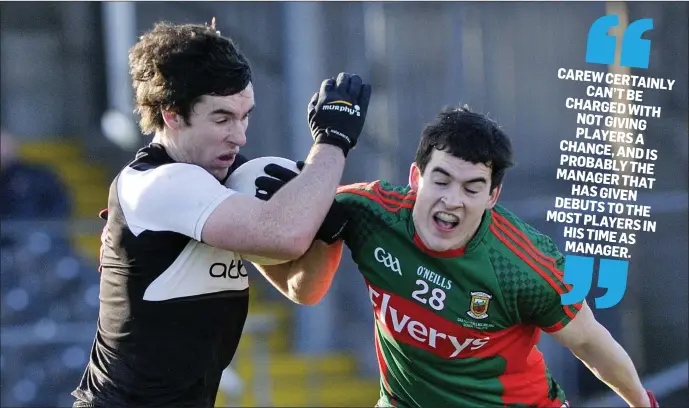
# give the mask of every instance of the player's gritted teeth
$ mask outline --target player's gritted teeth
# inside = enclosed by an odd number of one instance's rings
[[[459,219],[456,215],[441,211],[440,212],[436,212],[433,216],[434,221],[437,227],[442,231],[450,231],[459,225]]]

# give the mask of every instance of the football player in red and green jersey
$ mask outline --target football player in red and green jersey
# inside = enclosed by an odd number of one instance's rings
[[[505,173],[512,163],[512,149],[509,139],[493,120],[464,108],[443,110],[425,129],[410,174],[408,187],[395,187],[383,180],[340,187],[334,205],[324,223],[337,225],[337,219],[347,220],[345,228],[331,228],[337,240],[316,241],[304,257],[285,265],[263,267],[322,274],[321,286],[314,286],[309,303],[317,302],[326,292],[341,257],[344,241],[363,276],[375,316],[375,342],[381,377],[380,407],[489,406],[522,407],[567,407],[566,394],[549,372],[542,354],[536,346],[543,331],[568,348],[632,407],[657,407],[653,394],[645,390],[628,355],[603,326],[597,322],[585,302],[562,306],[560,296],[571,289],[563,281],[564,258],[552,240],[497,203]]]

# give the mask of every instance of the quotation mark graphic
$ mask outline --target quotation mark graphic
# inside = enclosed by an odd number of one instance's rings
[[[623,297],[626,290],[628,270],[628,261],[605,259],[601,259],[599,266],[598,287],[607,289],[607,292],[602,296],[595,299],[595,307],[599,309],[609,308],[619,303]],[[561,295],[561,300],[563,305],[571,305],[582,301],[589,294],[593,282],[594,260],[592,257],[587,257],[569,255],[565,256],[564,283],[574,286],[571,291]]]
[[[609,29],[618,25],[619,21],[618,15],[606,15],[596,20],[590,27],[587,40],[586,63],[613,65],[615,62],[616,38],[607,34]],[[635,21],[628,25],[623,36],[620,66],[636,68],[648,68],[651,48],[651,40],[641,39],[641,35],[653,28],[653,19],[648,18]]]

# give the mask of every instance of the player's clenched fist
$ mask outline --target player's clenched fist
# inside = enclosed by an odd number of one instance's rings
[[[357,75],[345,73],[340,73],[336,79],[328,79],[323,81],[319,91],[312,98],[308,107],[308,120],[311,132],[316,144],[324,143],[341,147],[346,157],[350,149],[354,148],[362,131],[371,95],[371,84],[362,84],[362,79]]]

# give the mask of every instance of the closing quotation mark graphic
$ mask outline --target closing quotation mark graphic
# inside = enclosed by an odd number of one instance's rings
[[[595,299],[595,307],[599,309],[609,308],[619,303],[623,297],[626,290],[628,270],[628,261],[615,260],[609,259],[601,259],[599,266],[598,287],[607,289],[607,292],[602,296]],[[593,280],[594,259],[590,257],[567,255],[565,259],[564,277],[563,278],[565,283],[573,286],[571,291],[561,295],[561,300],[563,305],[571,305],[582,301],[590,292]]]
[[[590,63],[611,65],[615,64],[616,37],[607,35],[609,29],[618,25],[619,21],[618,15],[606,15],[596,20],[591,26],[588,33],[586,56],[586,62]],[[622,50],[620,60],[620,66],[636,68],[648,68],[650,56],[651,44],[650,40],[642,39],[641,36],[646,32],[653,29],[653,20],[649,18],[635,21],[628,25],[624,33],[622,43]]]

